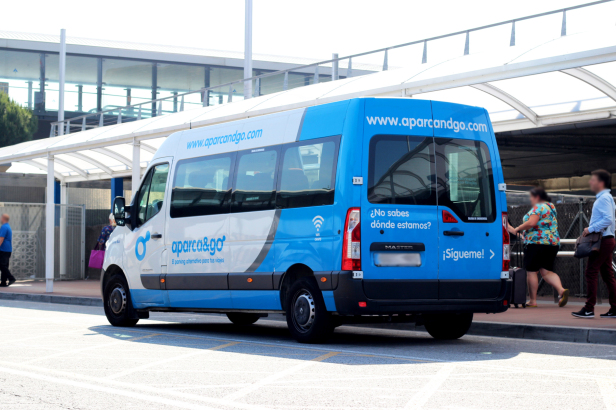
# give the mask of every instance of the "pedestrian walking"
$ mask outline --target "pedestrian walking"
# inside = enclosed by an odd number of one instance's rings
[[[568,303],[569,291],[563,287],[559,276],[554,271],[554,263],[560,247],[560,239],[558,231],[557,212],[545,190],[541,188],[532,188],[529,193],[529,197],[532,208],[524,217],[521,225],[516,228],[509,225],[508,229],[510,233],[517,235],[523,232],[525,246],[524,253],[524,265],[527,272],[527,280],[530,300],[526,303],[526,307],[537,307],[538,273],[541,273],[542,278],[558,292],[559,298],[559,307],[563,307]]]
[[[0,218],[0,287],[8,287],[16,281],[15,277],[11,273],[9,269],[9,264],[12,251],[12,230],[9,223],[9,214],[2,214]]]
[[[105,226],[102,230],[97,242],[95,249],[104,250],[106,249],[106,243],[116,226],[115,218],[112,212],[109,216],[109,225]]]
[[[601,233],[602,235],[599,252],[594,252],[589,256],[585,272],[587,299],[585,306],[579,312],[572,312],[573,317],[584,318],[594,318],[594,308],[596,303],[598,287],[598,279],[599,273],[608,288],[610,307],[609,311],[599,316],[606,318],[616,318],[616,279],[614,278],[613,257],[616,242],[614,238],[615,232],[615,215],[616,207],[611,192],[611,174],[604,170],[592,171],[589,183],[590,190],[596,194],[596,200],[593,205],[591,219],[588,228],[585,228],[582,235],[586,236],[592,233]]]

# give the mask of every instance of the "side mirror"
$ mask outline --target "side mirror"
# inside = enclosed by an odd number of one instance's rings
[[[115,221],[118,226],[126,226],[125,198],[122,197],[115,197],[113,204],[113,213]]]

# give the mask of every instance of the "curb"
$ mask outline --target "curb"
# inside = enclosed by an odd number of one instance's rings
[[[474,321],[468,331],[468,335],[531,340],[538,340],[564,342],[579,343],[616,345],[616,330],[591,328],[572,328],[561,326],[551,326],[494,322],[488,322]],[[405,330],[427,332],[423,326],[417,326],[413,323],[403,323],[395,324],[385,323],[379,324],[374,324],[356,325],[361,327]]]
[[[98,298],[73,296],[54,295],[46,294],[12,293],[14,292],[0,292],[0,299],[34,302],[61,304],[86,306],[103,307],[102,299]]]
[[[616,345],[616,330],[589,328],[572,328],[561,326],[549,326],[525,324],[519,324],[496,322],[488,322],[474,321],[468,333],[469,335],[531,340],[540,340],[579,343]],[[100,307],[104,306],[101,298],[40,294],[18,293],[0,292],[0,299],[34,302]],[[413,323],[374,323],[370,324],[351,325],[359,327],[417,331],[425,332],[425,327],[417,326]]]

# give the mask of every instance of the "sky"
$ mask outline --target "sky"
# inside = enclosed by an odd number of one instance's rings
[[[551,10],[589,2],[589,0],[421,0],[253,0],[253,53],[324,59],[330,58],[333,52],[341,56],[406,42]],[[48,34],[58,34],[61,28],[67,29],[67,36],[215,49],[234,51],[244,51],[244,0],[175,0],[171,2],[134,0],[108,3],[66,0],[47,1],[29,0],[23,1],[3,2],[1,30]],[[592,18],[572,16],[572,25],[588,27],[598,24],[614,24],[616,20],[616,1],[607,5],[598,22],[596,12]],[[555,17],[550,24],[534,28],[554,32],[559,30],[560,17]],[[517,32],[524,31],[524,27],[516,27]]]

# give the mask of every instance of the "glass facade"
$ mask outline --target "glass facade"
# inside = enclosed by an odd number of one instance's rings
[[[145,118],[157,114],[160,108],[164,114],[181,111],[182,99],[180,94],[243,79],[243,68],[207,65],[172,63],[150,60],[139,60],[76,55],[68,54],[66,60],[65,109],[67,118],[87,113],[93,113],[103,110],[110,110],[159,98],[178,96],[165,101],[161,104],[142,105],[141,116]],[[59,105],[59,55],[55,53],[0,49],[0,90],[8,93],[9,97],[24,107],[30,108],[40,117],[54,117]],[[229,96],[229,86],[223,86],[210,91],[208,105],[227,103]],[[262,81],[260,94],[282,91],[283,77],[278,76]],[[184,110],[203,106],[203,93],[184,96]],[[310,83],[314,80],[311,75],[291,74],[289,81],[289,89]],[[231,92],[231,101],[243,100],[243,83],[233,85]],[[138,108],[121,112],[124,116],[138,116]],[[328,81],[327,76],[321,76],[319,81]],[[255,75],[264,73],[255,70]]]

